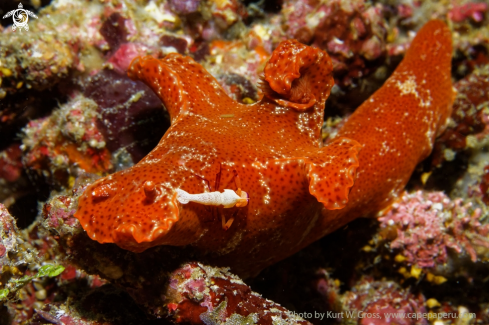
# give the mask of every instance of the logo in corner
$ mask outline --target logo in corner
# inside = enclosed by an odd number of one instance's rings
[[[34,13],[28,10],[23,9],[23,7],[22,3],[19,3],[18,8],[9,12],[5,15],[4,14],[3,19],[13,16],[13,23],[12,30],[15,31],[18,27],[21,31],[23,27],[27,32],[29,30],[28,23],[28,16],[30,16],[34,18],[38,18]]]

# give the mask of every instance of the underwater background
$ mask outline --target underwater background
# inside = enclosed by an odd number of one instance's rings
[[[449,325],[489,324],[489,5],[488,1],[450,0],[431,1],[297,0],[160,0],[136,1],[34,0],[21,2],[0,0],[0,107],[0,302],[0,324],[327,324],[398,325],[419,324]],[[421,27],[435,18],[444,22],[452,35],[451,74],[454,91],[453,107],[445,129],[433,143],[430,155],[416,166],[407,183],[382,211],[353,221],[251,277],[241,278],[223,265],[208,265],[189,246],[177,251],[158,246],[137,254],[110,243],[102,244],[90,239],[75,215],[82,192],[99,178],[130,169],[156,147],[171,125],[169,114],[159,97],[145,83],[128,77],[127,72],[134,57],[149,55],[161,59],[174,52],[190,57],[208,71],[232,99],[243,104],[258,104],[267,94],[263,73],[270,56],[282,41],[294,39],[301,43],[325,51],[331,59],[334,85],[326,102],[320,138],[323,144],[331,143],[356,109],[378,90],[398,66]],[[269,251],[270,259],[283,253]],[[206,129],[196,123],[196,133]]]

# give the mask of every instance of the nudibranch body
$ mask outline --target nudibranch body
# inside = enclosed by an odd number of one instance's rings
[[[171,126],[156,148],[135,166],[102,179],[89,186],[80,199],[76,216],[89,236],[101,243],[112,243],[134,252],[140,252],[156,245],[194,246],[207,262],[231,267],[233,271],[244,277],[254,275],[267,266],[286,257],[359,216],[372,214],[387,206],[403,188],[416,165],[430,153],[434,138],[443,128],[450,113],[453,96],[450,74],[451,45],[450,32],[441,21],[431,21],[419,31],[403,61],[385,84],[350,117],[338,136],[325,146],[321,145],[321,129],[324,105],[333,84],[331,61],[326,53],[291,40],[282,42],[273,53],[265,69],[264,98],[252,105],[241,104],[228,97],[213,77],[191,58],[172,53],[160,60],[149,57],[136,58],[130,66],[129,76],[147,83],[162,99],[171,117]],[[224,189],[239,190],[235,180],[238,174],[242,186],[249,194],[249,203],[243,207],[226,208],[195,203],[182,204],[178,202],[178,188],[190,193],[220,192]],[[234,221],[226,232],[221,225],[221,218]]]

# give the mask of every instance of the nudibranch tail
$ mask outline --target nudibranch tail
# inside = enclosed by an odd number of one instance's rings
[[[451,63],[452,47],[450,30],[442,21],[432,20],[422,27],[413,40],[403,60],[382,87],[360,106],[348,119],[336,136],[353,139],[362,144],[362,149],[359,153],[359,165],[354,185],[349,195],[352,205],[348,204],[348,208],[352,211],[348,217],[354,218],[360,215],[372,215],[390,204],[404,188],[417,164],[430,154],[436,135],[440,133],[451,113],[451,107],[453,100],[453,89],[451,79]],[[325,225],[332,221],[326,218]]]
[[[452,111],[452,105],[456,95],[452,82],[451,76],[452,54],[453,50],[451,32],[447,25],[442,20],[432,20],[425,24],[418,32],[411,44],[403,60],[390,79],[398,79],[394,82],[400,91],[401,97],[414,96],[420,110],[427,109],[433,112],[430,117],[432,121],[427,132],[431,133],[431,138],[426,137],[428,150],[420,160],[425,159],[431,151],[433,142],[445,129]]]
[[[348,202],[349,191],[354,184],[356,170],[359,166],[358,153],[362,146],[357,141],[346,138],[339,138],[330,143],[326,146],[318,150],[316,154],[308,158],[307,162],[309,167],[308,178],[309,176],[309,190],[312,195],[316,197],[319,202],[323,203],[324,207],[329,210],[342,209]]]
[[[276,50],[273,53],[264,70],[264,80],[262,84],[262,89],[265,96],[271,99],[281,106],[290,107],[300,111],[306,110],[317,104],[319,109],[323,110],[325,101],[329,95],[331,87],[335,84],[332,75],[333,68],[331,59],[326,53],[319,49],[310,47],[300,43],[295,40],[288,40],[280,43]]]

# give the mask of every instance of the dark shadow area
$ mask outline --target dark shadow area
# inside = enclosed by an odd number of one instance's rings
[[[280,12],[281,9],[283,4],[283,0],[241,0],[241,1],[244,5],[248,7],[252,5],[256,6],[260,8],[264,11],[268,13],[276,13]]]
[[[458,153],[453,161],[446,161],[438,168],[432,166],[432,160],[433,154],[418,165],[406,186],[406,190],[409,192],[421,189],[432,191],[443,191],[447,194],[451,192],[457,182],[463,175],[466,171],[468,167],[469,153],[466,151]],[[421,180],[423,173],[433,171],[424,185]]]
[[[39,118],[47,116],[60,104],[66,101],[66,95],[63,95],[55,86],[53,89],[41,91],[22,91],[12,95],[10,94],[0,101],[0,151],[5,149],[19,137],[20,130],[30,121]]]
[[[323,276],[321,270],[326,269],[334,279],[342,281],[342,289],[347,290],[352,282],[358,280],[354,277],[362,274],[362,270],[358,270],[359,261],[361,257],[361,248],[365,246],[375,233],[378,224],[376,220],[366,219],[357,219],[344,227],[305,248],[292,256],[262,271],[258,277],[247,281],[253,290],[261,294],[266,298],[272,300],[297,313],[327,313],[331,308],[317,289],[318,282]],[[335,319],[325,320],[307,319],[314,324],[337,324]],[[364,270],[370,268],[366,264]]]
[[[8,207],[8,210],[11,215],[16,218],[17,226],[21,229],[25,229],[34,221],[38,214],[38,206],[39,202],[45,202],[49,197],[51,189],[42,177],[40,177],[30,185],[32,185],[29,189],[25,188],[22,195],[16,199],[14,203]]]
[[[57,291],[58,293],[53,302],[47,304],[40,310],[34,313],[33,317],[29,320],[29,324],[52,324],[56,317],[53,316],[62,304],[69,308],[69,313],[62,313],[65,322],[69,319],[77,323],[81,320],[109,323],[113,325],[170,325],[172,323],[165,319],[149,319],[143,311],[139,308],[134,300],[125,292],[112,285],[108,284],[95,288],[91,289],[87,279],[78,279],[60,287]]]

